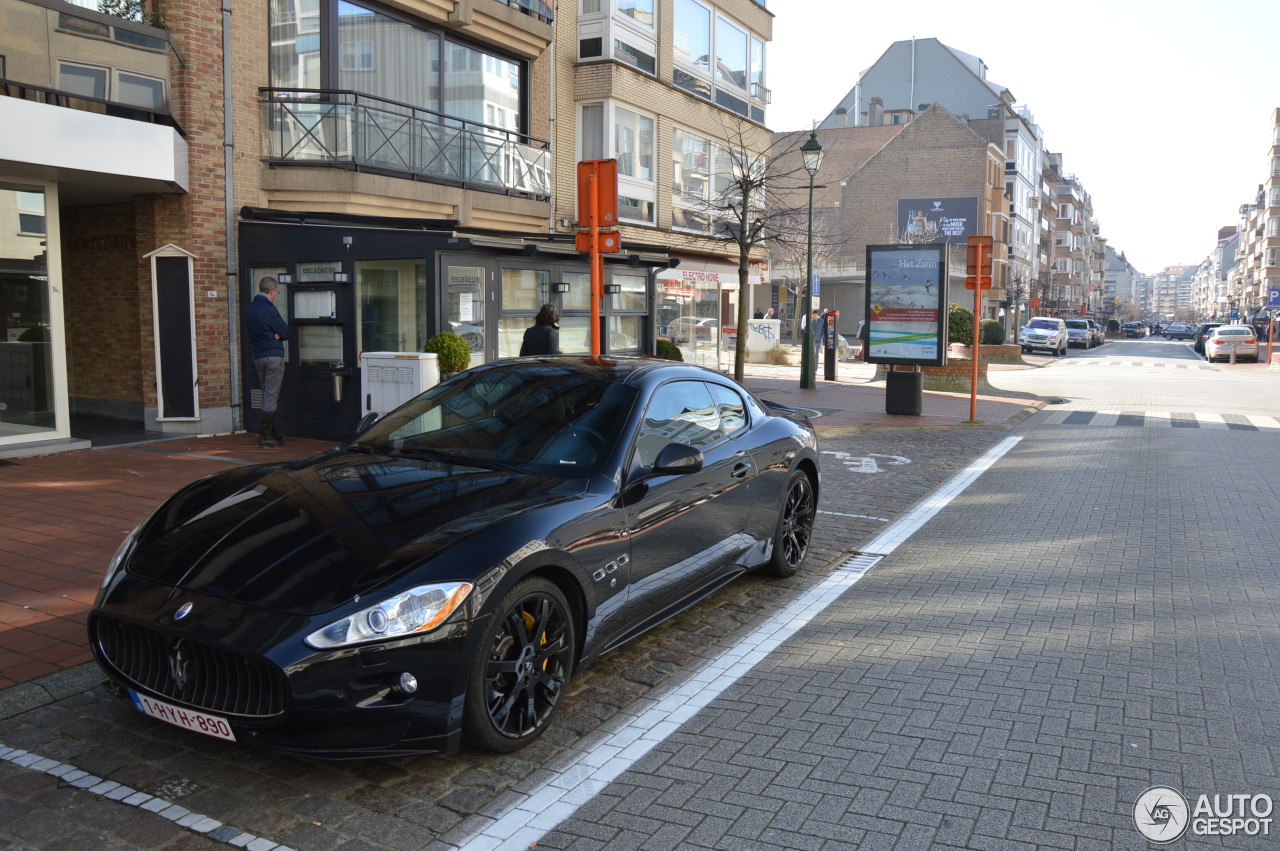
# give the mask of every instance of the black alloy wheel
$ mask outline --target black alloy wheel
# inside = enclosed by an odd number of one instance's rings
[[[761,569],[765,574],[773,577],[782,578],[793,576],[804,560],[811,540],[816,511],[816,499],[812,484],[804,471],[794,472],[789,482],[774,537],[772,559]]]
[[[479,645],[467,687],[464,710],[463,737],[469,744],[490,751],[508,753],[528,744],[544,732],[565,694],[572,669],[575,644],[575,624],[564,596],[553,583],[540,577],[531,577],[518,583],[499,603]]]

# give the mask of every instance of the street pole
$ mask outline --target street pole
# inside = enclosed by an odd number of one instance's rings
[[[801,369],[801,389],[814,389],[816,381],[814,357],[814,331],[812,317],[812,285],[813,281],[812,262],[813,199],[814,185],[814,175],[810,174],[809,182],[806,283],[803,313],[805,328],[802,340]]]
[[[813,389],[815,385],[815,356],[814,348],[815,334],[812,318],[812,299],[813,279],[812,264],[813,242],[813,205],[814,179],[820,166],[823,154],[822,148],[816,137],[816,131],[811,131],[811,136],[800,148],[804,167],[809,176],[806,282],[805,296],[803,304],[805,328],[802,340],[800,389]]]

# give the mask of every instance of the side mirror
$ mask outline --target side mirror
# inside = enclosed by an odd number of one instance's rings
[[[653,465],[652,473],[656,475],[677,475],[695,473],[702,470],[704,462],[704,456],[699,450],[689,445],[678,443],[670,443],[660,451]]]
[[[353,437],[358,437],[367,431],[375,422],[379,420],[380,416],[379,412],[370,412],[363,417],[359,422],[356,427]]]

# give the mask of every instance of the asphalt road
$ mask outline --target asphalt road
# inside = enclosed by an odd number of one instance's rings
[[[97,689],[0,722],[0,842],[15,848],[436,848],[461,847],[642,848],[1140,848],[1134,805],[1150,787],[1167,786],[1188,802],[1180,812],[1171,796],[1141,809],[1145,830],[1186,829],[1185,847],[1266,848],[1260,796],[1280,797],[1280,597],[1276,577],[1280,535],[1260,508],[1280,472],[1278,374],[1265,367],[1205,365],[1182,343],[1117,341],[1028,371],[992,373],[992,384],[1061,400],[1015,429],[887,430],[824,441],[826,486],[815,545],[804,573],[789,581],[747,577],[608,657],[578,679],[554,729],[532,747],[510,757],[463,751],[449,756],[332,765],[204,739],[154,722]],[[1250,807],[1231,836],[1193,835],[1198,798]],[[1223,831],[1235,823],[1201,817],[1199,828]]]

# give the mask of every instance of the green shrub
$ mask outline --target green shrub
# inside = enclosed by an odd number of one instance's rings
[[[678,361],[683,362],[683,356],[678,346],[668,340],[662,339],[657,339],[655,350],[657,357],[667,360]]]
[[[973,339],[973,311],[956,303],[950,303],[948,307],[948,343],[960,343],[967,346],[972,345]]]
[[[1003,324],[999,321],[994,319],[983,319],[980,323],[980,345],[1002,345],[1005,341],[1005,332]]]
[[[437,353],[439,368],[442,373],[459,372],[466,369],[470,366],[471,351],[469,346],[461,336],[451,332],[441,332],[432,337],[423,345],[423,352]]]

